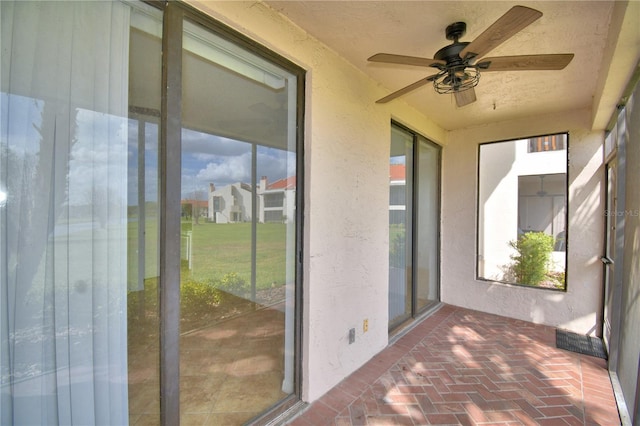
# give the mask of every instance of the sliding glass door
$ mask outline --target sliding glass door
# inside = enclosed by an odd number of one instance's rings
[[[389,260],[389,328],[394,329],[439,300],[439,204],[440,148],[426,139],[401,126],[393,124],[391,131],[390,168],[389,239],[390,243]]]
[[[293,392],[293,347],[295,267],[296,195],[296,76],[226,40],[194,21],[184,20],[182,43],[182,88],[181,247],[181,289],[180,372],[181,416],[183,421],[218,424],[241,424],[262,412]]]
[[[300,223],[300,151],[302,70],[186,6],[172,2],[159,8],[137,2],[1,2],[2,42],[0,149],[0,356],[1,390],[0,424],[241,424],[276,413],[297,400],[299,393],[296,320]]]

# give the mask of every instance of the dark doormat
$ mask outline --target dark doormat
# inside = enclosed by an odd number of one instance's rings
[[[582,335],[564,330],[556,329],[556,347],[562,349],[586,355],[607,359],[607,356],[601,339],[600,338]]]

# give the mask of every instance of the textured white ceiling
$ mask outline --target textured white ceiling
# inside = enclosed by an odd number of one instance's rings
[[[436,69],[411,66],[369,63],[366,59],[377,52],[393,53],[432,58],[436,51],[451,42],[445,38],[445,28],[455,21],[467,22],[467,33],[460,41],[471,41],[513,6],[519,4],[542,11],[542,17],[491,52],[489,56],[558,53],[575,53],[574,59],[563,71],[484,72],[476,89],[478,102],[459,108],[451,95],[437,95],[430,84],[391,102],[407,101],[443,128],[449,130],[535,115],[590,108],[615,107],[598,104],[602,89],[621,92],[635,65],[616,67],[611,65],[623,55],[638,55],[638,3],[627,9],[626,2],[602,1],[537,1],[533,2],[485,1],[288,1],[266,2],[377,81],[390,93],[434,73]],[[625,22],[635,20],[630,37],[635,37],[625,51],[614,43]],[[616,80],[616,84],[605,84],[603,78]],[[617,70],[617,76],[608,75],[611,70]]]

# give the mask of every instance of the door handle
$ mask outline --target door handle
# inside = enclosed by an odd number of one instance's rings
[[[610,258],[607,256],[603,256],[602,255],[601,260],[605,265],[613,265],[614,263],[614,261]]]

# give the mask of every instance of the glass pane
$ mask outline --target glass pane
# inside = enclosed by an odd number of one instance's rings
[[[396,127],[392,127],[390,158],[390,172],[389,239],[390,244],[389,259],[389,323],[391,327],[410,317],[412,312],[412,279],[411,275],[412,261],[412,213],[413,139],[412,135]]]
[[[181,316],[181,417],[184,422],[219,424],[240,424],[258,415],[294,391],[294,332],[296,155],[295,114],[296,79],[292,75],[189,22],[185,22],[183,40],[182,223]]]
[[[565,289],[566,247],[566,204],[567,134],[560,134],[541,137],[480,145],[478,213],[478,277],[485,279],[546,288]]]
[[[161,53],[162,17],[161,12],[148,6],[136,4],[136,8],[132,10],[129,44],[129,94],[128,155],[128,296],[127,305],[129,387],[129,421],[130,425],[143,424],[159,424],[160,415],[158,286],[159,278],[159,186],[158,159],[161,79]]]
[[[417,198],[416,261],[416,277],[415,281],[417,298],[416,303],[419,310],[439,300],[439,180],[440,148],[419,137],[418,142]]]

